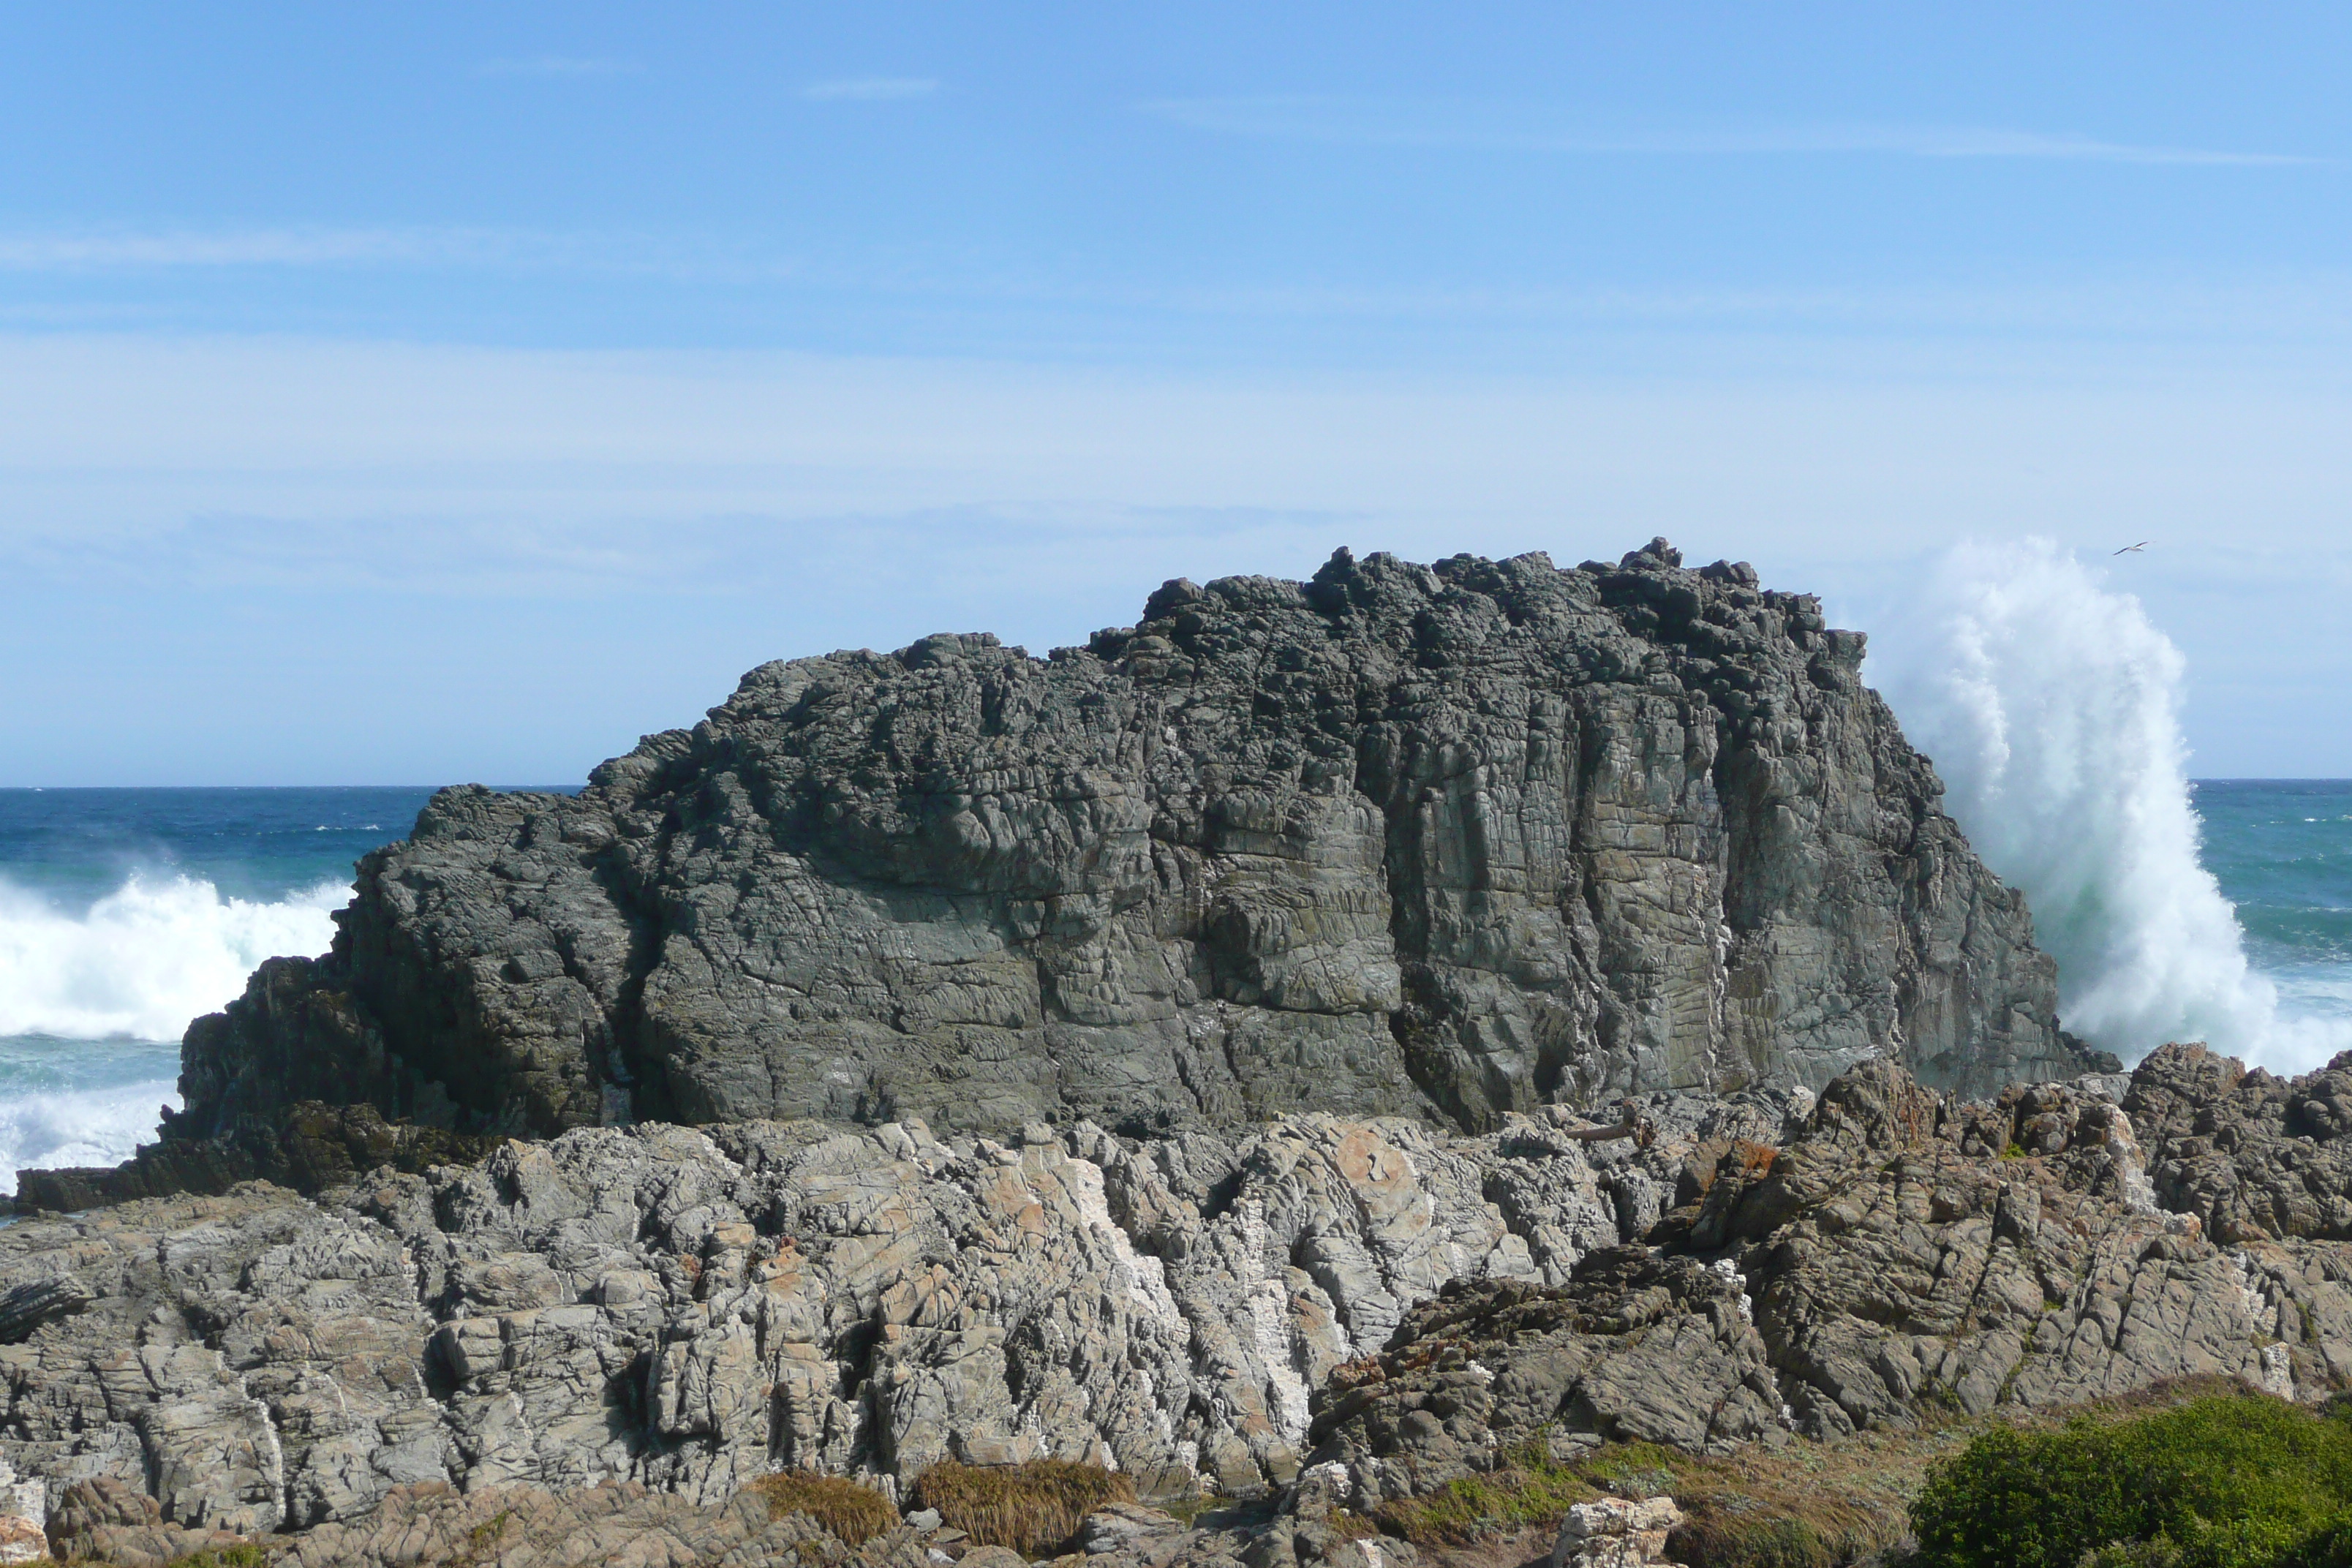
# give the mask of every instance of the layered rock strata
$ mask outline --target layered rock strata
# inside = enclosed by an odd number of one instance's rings
[[[1687,570],[1662,540],[1615,563],[1334,557],[1308,584],[1248,576],[1162,586],[1139,623],[1039,659],[977,635],[762,666],[706,719],[601,765],[579,796],[444,791],[406,839],[367,858],[330,957],[266,964],[239,1003],[190,1029],[171,1145],[218,1144],[121,1189],[159,1191],[271,1166],[290,1104],[371,1105],[395,1122],[534,1136],[650,1117],[693,1124],[792,1115],[1009,1136],[1028,1122],[1089,1120],[1127,1131],[1252,1124],[1292,1111],[1415,1115],[1476,1131],[1538,1106],[1661,1090],[1824,1083],[1853,1063],[1885,1056],[1935,1085],[1974,1092],[2085,1070],[2054,1023],[2053,966],[2033,945],[2023,900],[1986,871],[1939,805],[1940,784],[1859,676],[1863,637],[1825,627],[1815,598],[1761,589],[1745,564]]]
[[[1822,1094],[1650,1095],[1592,1126],[1551,1110],[1475,1137],[1441,1135],[1414,1121],[1295,1115],[1255,1135],[1122,1138],[1087,1122],[992,1142],[903,1121],[854,1132],[814,1121],[581,1130],[415,1174],[388,1167],[310,1199],[267,1184],[27,1220],[0,1232],[7,1412],[0,1443],[31,1528],[129,1531],[119,1545],[337,1529],[362,1542],[384,1509],[475,1518],[435,1499],[525,1488],[573,1510],[597,1486],[637,1486],[728,1552],[759,1531],[713,1521],[755,1477],[792,1466],[862,1476],[888,1489],[942,1459],[1085,1458],[1130,1471],[1147,1496],[1298,1490],[1360,1513],[1494,1466],[1525,1446],[1643,1438],[1707,1449],[1916,1422],[1925,1411],[2053,1407],[2185,1374],[2221,1373],[2309,1399],[2352,1380],[2352,1249],[2266,1204],[2239,1205],[2221,1240],[2173,1194],[2299,1168],[2315,1214],[2345,1196],[2337,1160],[2352,1131],[2289,1131],[2260,1108],[2328,1103],[2341,1068],[2284,1087],[2177,1047],[2142,1065],[2120,1106],[2091,1086],[2022,1087],[1987,1106],[1934,1094],[1886,1062],[1856,1068]],[[1344,1535],[1289,1515],[1276,1563],[1344,1558]],[[2150,1172],[2135,1121],[2166,1140]]]

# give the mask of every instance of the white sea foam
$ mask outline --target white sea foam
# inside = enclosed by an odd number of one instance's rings
[[[2167,1040],[2197,1040],[2279,1070],[2305,1070],[2352,1044],[2352,1024],[2282,1010],[2277,986],[2249,965],[2236,913],[2200,859],[2200,824],[2192,805],[2179,713],[2184,658],[2132,595],[2110,588],[2070,553],[2040,540],[2003,545],[1964,545],[1949,552],[1922,584],[1916,603],[1890,617],[1873,639],[1866,677],[1883,689],[1914,744],[1931,755],[1948,790],[1946,805],[1992,870],[2027,893],[2040,943],[2058,960],[2062,1019],[2072,1032],[2132,1062]]]
[[[217,1010],[241,992],[250,971],[268,956],[320,954],[331,943],[331,911],[349,899],[349,884],[325,882],[270,903],[222,897],[211,883],[194,878],[133,876],[82,914],[71,913],[31,893],[0,881],[0,1189],[11,1190],[17,1168],[117,1164],[156,1134],[159,1106],[176,1105],[176,1043],[193,1017]]]
[[[175,1082],[169,1077],[101,1089],[15,1094],[0,1097],[0,1191],[15,1192],[15,1173],[20,1169],[115,1165],[130,1158],[138,1144],[155,1139],[161,1106],[180,1107]]]
[[[216,1010],[241,993],[251,969],[271,955],[318,955],[330,946],[334,930],[329,913],[349,899],[348,884],[323,883],[273,903],[223,898],[210,882],[184,877],[133,877],[77,917],[22,890],[0,882],[0,1036],[38,1034],[79,1039],[131,1038],[176,1041],[193,1017]]]

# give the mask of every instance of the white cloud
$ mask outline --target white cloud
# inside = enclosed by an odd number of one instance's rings
[[[1936,159],[2032,159],[2166,165],[2265,166],[2329,163],[2336,161],[2300,155],[2126,143],[2077,135],[1967,127],[1861,125],[1629,132],[1605,132],[1564,125],[1549,115],[1514,106],[1456,101],[1408,102],[1311,96],[1160,100],[1138,105],[1144,111],[1191,128],[1229,134],[1359,145],[1597,154],[1726,155],[1878,153]]]
[[[0,597],[13,593],[24,657],[84,625],[111,627],[61,677],[0,692],[0,731],[46,740],[25,775],[148,777],[156,764],[86,734],[90,711],[151,754],[178,722],[161,692],[203,710],[176,777],[228,776],[255,722],[247,692],[284,666],[310,668],[354,729],[304,765],[391,778],[369,751],[447,729],[450,746],[499,746],[550,668],[595,672],[532,755],[584,762],[449,764],[507,778],[570,776],[639,728],[676,721],[757,659],[843,646],[894,647],[930,630],[985,628],[1040,649],[1124,620],[1161,577],[1259,571],[1303,576],[1339,543],[1416,556],[1546,549],[1566,563],[1666,534],[1696,559],[1749,558],[1778,585],[1825,591],[1848,616],[1925,553],[1958,537],[2048,533],[2088,552],[2150,537],[2159,545],[2116,566],[2189,654],[2201,764],[2214,772],[2352,772],[2352,656],[2315,633],[2336,621],[2352,567],[2340,521],[2352,504],[2352,390],[2340,375],[2284,374],[2232,349],[2139,354],[2015,343],[1966,363],[1892,352],[1865,371],[1820,348],[1812,363],[1670,376],[1181,374],[1070,365],[713,353],[582,353],[306,340],[0,333]],[[260,616],[248,664],[221,674],[245,636],[231,613]],[[683,683],[615,717],[658,667]],[[308,728],[280,736],[285,758],[312,758]],[[210,649],[182,677],[154,673],[188,648]]]
[[[1062,324],[1108,311],[1170,312],[1192,321],[1359,320],[1393,333],[1440,324],[1511,331],[1525,344],[1529,331],[1572,332],[1580,353],[1617,335],[1714,328],[1801,336],[1829,328],[1857,334],[1857,342],[1959,332],[2084,339],[2120,335],[2151,341],[2262,340],[2305,357],[2336,353],[2352,331],[2352,273],[2315,271],[2214,278],[2154,273],[1961,283],[1803,287],[1425,287],[1091,282],[897,265],[864,265],[854,252],[803,258],[749,238],[712,233],[642,234],[392,226],[333,227],[294,225],[241,229],[0,229],[0,274],[245,268],[437,268],[530,275],[611,276],[940,300],[1042,310]],[[21,304],[0,306],[0,325],[152,319],[131,310],[102,318]],[[1051,325],[1029,341],[1042,353],[1057,340]],[[1537,363],[1549,347],[1519,357]]]
[[[547,55],[514,59],[483,61],[475,68],[478,75],[561,79],[604,77],[634,72],[639,68],[633,62],[606,58]]]
[[[870,77],[822,81],[806,85],[801,91],[802,98],[815,101],[877,101],[908,100],[928,96],[937,91],[940,85],[936,79],[921,78]]]
[[[322,228],[291,227],[242,230],[61,231],[0,234],[0,270],[39,271],[121,268],[297,267],[323,265],[480,263],[510,259],[525,243],[524,237],[485,230],[394,228]]]
[[[1542,542],[1564,517],[1606,520],[1601,536],[1706,533],[1693,547],[1885,554],[2011,519],[2091,545],[2116,536],[2227,543],[2254,517],[2279,542],[2331,540],[2352,490],[2340,435],[2352,404],[2340,377],[2291,374],[2221,352],[2135,355],[2028,344],[1948,360],[1885,349],[1866,367],[1822,349],[1811,362],[1760,367],[1727,351],[1712,372],[1669,375],[1171,373],[1091,366],[747,353],[587,353],[317,341],[47,334],[0,337],[0,475],[11,496],[0,537],[55,539],[229,514],[351,521],[394,514],[565,527],[753,516],[807,520],[989,510],[992,515],[1158,516],[1231,510],[1368,519],[1392,542]]]
[[[257,268],[455,268],[508,271],[656,274],[676,278],[789,279],[799,274],[790,258],[709,236],[543,231],[469,227],[288,226],[247,228],[121,228],[0,230],[0,272],[76,272],[107,270]]]

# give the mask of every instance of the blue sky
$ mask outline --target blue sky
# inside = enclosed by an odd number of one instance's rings
[[[1309,571],[1334,547],[1608,557],[1662,531],[1696,558],[1742,557],[1867,627],[1952,541],[2042,533],[2092,554],[2153,539],[2114,568],[2189,656],[2189,727],[2200,774],[2352,774],[2352,10],[2317,6],[1194,6],[89,5],[0,10],[0,784],[564,781],[650,729],[688,721],[761,659],[985,627],[1039,649],[1128,619],[1164,576]]]

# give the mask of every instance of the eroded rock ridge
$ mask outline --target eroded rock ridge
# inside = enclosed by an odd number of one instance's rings
[[[1739,563],[1687,570],[1662,540],[1616,563],[1335,557],[1307,584],[1250,576],[1163,585],[1139,623],[1040,660],[980,635],[762,666],[695,728],[660,733],[599,768],[578,797],[444,791],[406,839],[368,857],[331,956],[268,964],[238,1004],[190,1030],[173,1143],[268,1133],[293,1101],[371,1105],[390,1120],[469,1132],[549,1134],[643,1118],[693,1123],[800,1116],[1008,1136],[1033,1121],[1140,1130],[1254,1124],[1292,1111],[1419,1116],[1474,1131],[1535,1106],[1661,1090],[1823,1083],[1856,1062],[1885,1056],[1932,1085],[1976,1092],[2084,1070],[2054,1021],[2054,978],[2019,897],[1985,870],[1938,804],[1940,785],[1859,675],[1862,637],[1827,628],[1813,597],[1763,590]]]
[[[1708,1451],[2011,1407],[2044,1410],[2184,1375],[2231,1375],[2290,1398],[2317,1399],[2352,1382],[2352,1241],[2343,1240],[2352,1132],[2328,1110],[2352,1091],[2352,1062],[2288,1083],[2186,1047],[2167,1047],[2132,1077],[2016,1088],[1990,1105],[1927,1091],[1893,1063],[1865,1063],[1824,1089],[1646,1095],[1606,1125],[1551,1107],[1465,1137],[1409,1121],[1297,1113],[1253,1134],[1123,1138],[1086,1121],[992,1142],[901,1121],[852,1131],[814,1121],[579,1130],[414,1174],[385,1168],[310,1198],[263,1184],[27,1220],[0,1231],[0,1369],[7,1379],[3,1513],[67,1552],[142,1562],[265,1531],[295,1533],[299,1561],[585,1563],[624,1540],[647,1562],[754,1561],[789,1542],[740,1500],[746,1483],[780,1468],[861,1476],[891,1491],[941,1459],[1087,1458],[1129,1471],[1146,1498],[1291,1491],[1297,1506],[1255,1536],[1245,1561],[1380,1567],[1312,1528],[1307,1502],[1364,1513],[1495,1466],[1518,1447],[1641,1438]],[[481,1532],[507,1516],[538,1523],[490,1553]],[[1202,1537],[1195,1560],[1225,1562],[1242,1544]]]

